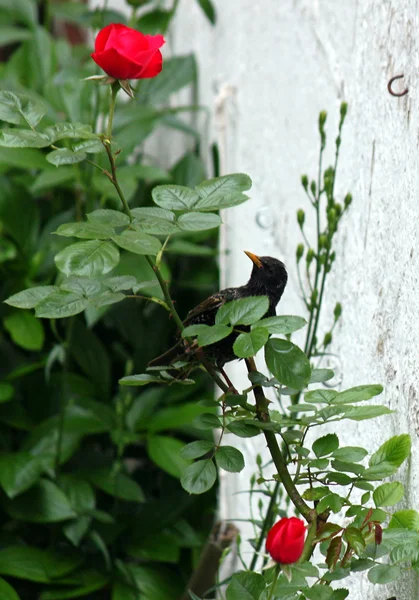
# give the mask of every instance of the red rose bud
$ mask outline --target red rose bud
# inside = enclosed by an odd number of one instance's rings
[[[121,80],[151,78],[156,76],[162,71],[162,55],[159,49],[165,42],[163,35],[145,35],[138,31],[121,24],[111,24],[99,31],[95,41],[95,52],[90,55],[96,63],[111,77]]]
[[[268,533],[266,541],[266,549],[274,561],[283,564],[288,564],[295,563],[299,559],[303,552],[306,530],[305,524],[302,520],[295,517],[283,518],[272,527]]]

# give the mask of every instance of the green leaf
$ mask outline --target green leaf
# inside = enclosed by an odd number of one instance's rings
[[[337,450],[339,446],[339,440],[337,434],[328,434],[320,438],[315,441],[312,446],[313,451],[318,458],[328,455]]]
[[[51,164],[57,167],[67,165],[78,163],[84,161],[86,158],[86,153],[82,151],[75,152],[67,148],[62,148],[48,153],[46,156],[46,160]]]
[[[296,316],[280,315],[282,316],[267,317],[253,324],[252,329],[263,327],[268,330],[269,334],[280,334],[284,335],[292,333],[300,329],[306,325],[306,320],[300,317]]]
[[[363,479],[368,480],[374,481],[383,479],[392,475],[397,471],[397,467],[390,463],[383,461],[381,463],[368,468],[363,472]]]
[[[95,493],[91,485],[86,481],[72,474],[61,474],[59,478],[59,483],[74,510],[78,512],[82,512],[94,509],[96,505],[95,498]]]
[[[5,318],[3,322],[5,328],[9,333],[12,339],[16,345],[30,351],[41,350],[43,346],[45,337],[44,330],[41,322],[30,313],[25,311],[16,312]]]
[[[154,561],[177,564],[180,556],[180,549],[178,541],[174,538],[172,533],[160,532],[158,533],[153,533],[140,541],[136,541],[128,545],[127,552],[129,555],[142,561]]]
[[[33,456],[29,453],[25,452],[4,454],[0,456],[0,484],[9,498],[13,498],[30,488],[35,483],[36,483],[45,469],[45,461],[43,457]]]
[[[67,183],[69,188],[71,183],[74,179],[74,170],[70,167],[63,167],[59,169],[55,169],[49,168],[45,170],[36,177],[30,188],[31,193],[39,197],[46,190],[62,186]],[[26,150],[26,152],[38,152],[34,150]],[[42,159],[45,163],[45,158],[43,155]],[[21,152],[24,150],[18,150]]]
[[[83,152],[88,153],[94,153],[94,154],[106,151],[100,139],[89,139],[73,144],[72,148],[75,153]]]
[[[334,390],[317,389],[312,391],[305,393],[304,398],[305,401],[310,403],[323,403],[330,404],[338,393]]]
[[[149,104],[154,105],[167,102],[171,94],[181,89],[196,80],[196,62],[193,54],[189,55],[172,57],[174,58],[165,59],[164,69],[157,78],[142,80],[141,93],[142,98],[147,98]]]
[[[211,458],[206,460],[200,460],[188,466],[182,475],[181,480],[182,487],[190,494],[201,494],[209,490],[214,484],[216,480],[216,468]]]
[[[196,428],[201,429],[212,429],[221,427],[221,422],[219,418],[215,414],[209,413],[204,413],[197,416],[194,420],[193,424]]]
[[[333,458],[347,462],[358,462],[362,460],[368,453],[366,449],[359,447],[353,447],[350,446],[346,447],[342,447],[338,449],[333,452]]]
[[[411,439],[409,434],[403,434],[401,435],[395,436],[386,441],[370,458],[369,463],[371,467],[385,462],[389,463],[398,468],[410,454],[411,450]]]
[[[236,356],[240,358],[246,358],[254,356],[266,343],[269,338],[268,330],[264,328],[257,328],[248,333],[244,333],[240,334],[234,343],[233,350]]]
[[[372,405],[374,406],[352,407],[348,406],[348,410],[344,412],[345,417],[352,420],[359,421],[375,418],[381,416],[392,414],[394,412],[386,407],[381,405]]]
[[[15,129],[2,129],[0,132],[0,146],[10,148],[43,148],[49,146],[51,143],[50,139],[45,134],[26,129],[13,128]]]
[[[76,588],[50,587],[42,592],[39,597],[39,600],[73,600],[76,598],[87,596],[98,590],[102,589],[109,584],[109,578],[106,574],[93,570],[79,571],[73,575],[74,582],[80,581],[81,585]]]
[[[170,185],[155,186],[152,191],[152,197],[155,204],[169,210],[191,210],[199,200],[198,194],[189,188],[182,186],[168,184]]]
[[[134,502],[141,503],[145,501],[144,493],[136,481],[124,473],[108,467],[104,467],[93,470],[80,472],[80,475],[86,477],[92,484],[111,496],[125,500],[129,502]]]
[[[9,546],[0,550],[0,574],[3,575],[41,583],[48,583],[65,575],[72,572],[79,566],[83,559],[80,555],[73,553],[66,553],[55,550],[48,551],[22,544],[17,546]]]
[[[125,214],[119,211],[110,209],[99,209],[87,214],[87,220],[90,222],[101,225],[107,225],[113,227],[117,227],[128,226],[130,222],[129,217]]]
[[[25,124],[32,128],[35,128],[46,112],[45,108],[40,102],[36,102],[25,96],[16,94],[9,91],[0,91],[0,120],[17,125]],[[0,29],[0,38],[1,34],[2,29]]]
[[[121,235],[113,236],[112,239],[118,246],[132,253],[144,255],[155,255],[161,250],[161,242],[156,238],[140,231],[125,230]]]
[[[75,294],[88,297],[96,294],[100,291],[101,287],[99,282],[89,278],[77,277],[70,277],[61,282],[60,288],[65,291],[74,293]]]
[[[199,200],[194,205],[194,210],[211,211],[235,206],[242,203],[248,199],[247,195],[241,193],[251,188],[252,183],[250,178],[247,174],[236,173],[207,180],[198,185],[195,189],[199,196]]]
[[[199,347],[204,347],[213,344],[229,336],[232,331],[232,327],[225,325],[216,325],[210,326],[204,325],[205,329],[204,328],[200,329],[197,339]]]
[[[190,460],[201,457],[208,453],[213,451],[215,447],[213,442],[205,440],[198,440],[190,443],[186,445],[180,450],[180,457],[186,460]]]
[[[377,507],[392,506],[397,503],[403,498],[404,494],[404,488],[402,484],[398,482],[393,482],[389,483],[385,483],[379,486],[374,490],[373,497],[374,502]]]
[[[60,490],[56,484],[46,479],[41,479],[27,491],[12,500],[6,501],[6,510],[10,516],[23,522],[42,523],[53,523],[63,521],[77,516],[64,493]]]
[[[7,402],[13,398],[14,394],[14,388],[10,383],[6,382],[0,382],[0,404]]]
[[[236,420],[231,422],[227,425],[227,429],[232,433],[240,437],[244,438],[257,436],[261,433],[260,429],[255,425],[248,424],[241,420]]]
[[[333,401],[334,404],[349,404],[368,400],[382,393],[383,389],[382,385],[363,385],[349,389],[337,394]]]
[[[185,444],[179,440],[172,437],[157,435],[148,436],[147,445],[147,449],[149,457],[159,468],[173,476],[173,477],[179,478],[191,462],[185,459],[180,456],[180,452],[185,446]]]
[[[265,357],[266,363],[269,369],[279,382],[294,389],[299,390],[304,388],[308,384],[311,374],[311,369],[309,360],[303,352],[298,347],[287,340],[279,339],[270,339],[265,346]]]
[[[419,513],[412,509],[407,509],[405,510],[398,511],[393,514],[389,524],[389,529],[394,528],[402,528],[415,531],[419,531]]]
[[[244,458],[242,452],[235,448],[231,446],[220,446],[217,450],[215,454],[215,461],[218,467],[227,471],[237,473],[243,470],[245,465]]]
[[[93,139],[99,139],[99,136],[93,132],[90,125],[78,123],[65,123],[61,122],[48,127],[44,130],[43,135],[47,137],[50,141],[50,144],[63,139],[70,138]]]
[[[0,578],[0,600],[20,600],[18,595],[16,592],[7,581],[2,578]]]
[[[118,383],[123,386],[143,386],[152,383],[166,383],[166,381],[156,375],[152,375],[147,373],[146,374],[142,374],[127,376],[120,379]]]
[[[387,584],[396,580],[401,576],[401,567],[394,565],[383,565],[377,565],[370,569],[368,573],[368,578],[371,583],[378,584]]]
[[[334,372],[330,369],[321,369],[314,368],[312,371],[310,380],[309,384],[316,383],[323,383],[333,378],[334,376]]]
[[[266,586],[263,576],[254,572],[247,571],[234,574],[226,591],[226,600],[259,600],[260,597]]]
[[[190,212],[182,215],[177,219],[177,224],[181,230],[186,231],[200,231],[212,229],[219,227],[221,224],[221,219],[219,215],[213,213],[199,212]]]
[[[114,293],[122,291],[131,290],[136,286],[137,282],[136,278],[127,274],[126,276],[116,276],[107,278],[102,280],[101,283],[110,289]]]
[[[307,600],[330,600],[332,597],[333,591],[331,587],[320,584],[314,584],[312,587],[304,589],[304,595]]]
[[[149,431],[155,433],[160,431],[178,429],[183,429],[192,424],[195,418],[208,410],[208,407],[200,405],[195,402],[185,402],[173,406],[169,406],[158,411],[147,419],[146,428]],[[143,393],[136,402],[140,403],[143,401]]]
[[[268,311],[269,305],[269,301],[267,296],[252,296],[227,302],[217,312],[215,322],[217,324],[246,325],[250,325],[257,321]]]
[[[74,223],[67,223],[60,226],[54,233],[61,236],[68,237],[73,237],[85,239],[107,239],[116,233],[112,227],[106,224],[83,222],[76,222]]]
[[[35,313],[38,318],[63,318],[75,315],[83,311],[88,304],[88,299],[78,294],[67,292],[61,289],[60,291],[54,292],[37,304]]]
[[[112,243],[98,240],[74,243],[64,249],[55,256],[55,262],[59,270],[66,275],[72,275],[90,277],[96,277],[107,273],[113,269],[119,262],[119,251]]]
[[[216,14],[214,5],[212,1],[210,0],[197,0],[201,8],[205,15],[212,25],[216,25]]]
[[[27,40],[31,38],[32,33],[27,29],[20,27],[2,26],[0,29],[0,46],[6,46]],[[16,122],[9,119],[2,115],[2,119],[11,123]]]
[[[139,229],[145,232],[155,235],[167,235],[180,232],[180,230],[175,220],[175,214],[171,211],[157,207],[141,207],[132,209],[131,213],[134,218],[134,223],[137,230]]]
[[[346,527],[343,537],[350,545],[354,550],[356,554],[360,555],[365,548],[366,544],[365,540],[360,530],[355,527]]]

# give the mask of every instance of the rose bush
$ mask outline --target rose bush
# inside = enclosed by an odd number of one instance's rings
[[[122,24],[112,23],[99,31],[95,41],[95,52],[90,55],[96,63],[110,76],[118,80],[152,78],[158,75],[162,69],[162,55],[159,49],[164,45],[165,41],[163,35],[146,35]]]
[[[266,549],[275,562],[282,564],[291,564],[296,562],[301,556],[303,551],[306,531],[306,527],[303,521],[295,517],[283,518],[279,521],[269,530],[266,541]]]

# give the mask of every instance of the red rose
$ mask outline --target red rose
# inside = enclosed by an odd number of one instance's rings
[[[300,557],[303,551],[305,538],[306,528],[302,520],[295,517],[283,518],[272,527],[268,533],[266,541],[266,549],[273,559],[275,561],[281,564],[286,564],[295,563]]]
[[[92,59],[110,76],[119,80],[151,78],[159,74],[162,69],[162,56],[159,49],[165,42],[163,35],[145,35],[140,32],[121,24],[111,24],[99,31],[95,41],[95,52],[91,54]]]

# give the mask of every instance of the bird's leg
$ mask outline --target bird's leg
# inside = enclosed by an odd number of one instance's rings
[[[220,371],[223,376],[229,387],[229,392],[237,395],[238,393],[234,385],[229,378],[225,371],[222,367],[219,367]]]

